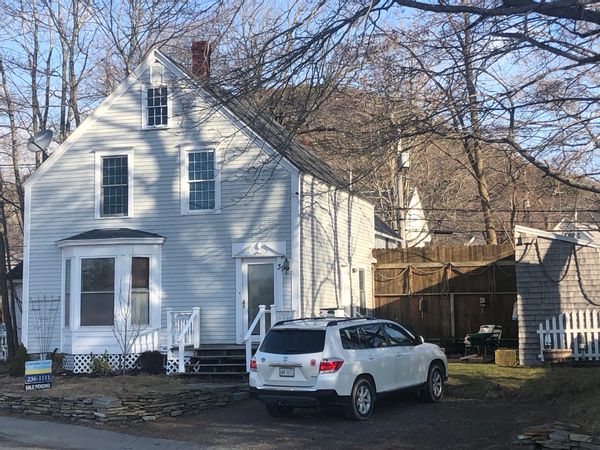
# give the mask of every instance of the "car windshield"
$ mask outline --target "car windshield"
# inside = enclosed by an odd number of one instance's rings
[[[264,353],[281,354],[305,354],[322,352],[324,347],[325,335],[325,330],[310,330],[288,329],[271,329],[267,334],[261,345],[259,350]]]

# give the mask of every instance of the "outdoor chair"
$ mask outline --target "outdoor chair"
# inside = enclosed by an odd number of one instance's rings
[[[467,348],[477,348],[477,353],[479,354],[483,351],[483,356],[487,356],[487,350],[489,349],[493,351],[499,347],[502,331],[502,326],[498,325],[482,325],[477,333],[469,334],[466,335],[464,340],[465,346],[465,354],[467,354]]]

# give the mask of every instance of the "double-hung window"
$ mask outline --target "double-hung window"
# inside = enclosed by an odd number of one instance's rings
[[[128,194],[129,189],[128,182],[128,156],[119,156],[106,156],[102,158],[102,176],[101,199],[101,206],[102,216],[128,216]]]
[[[150,322],[150,257],[132,257],[131,278],[132,285],[131,288],[131,323],[134,325],[148,325]]]
[[[150,66],[149,80],[149,84],[142,86],[142,129],[155,129],[168,128],[171,114],[172,115],[169,88],[165,79],[165,69],[161,64],[157,63]]]
[[[114,308],[115,296],[115,258],[81,258],[81,285],[80,324],[83,326],[97,326],[106,325],[113,326],[115,314]]]
[[[159,128],[168,126],[169,105],[168,104],[168,89],[164,85],[159,87],[155,87],[147,88],[146,95],[146,128]]]
[[[199,152],[188,153],[188,172],[189,194],[189,210],[211,210],[215,209],[215,179],[214,156],[214,151],[203,151]]]
[[[358,276],[359,286],[359,311],[361,315],[366,315],[367,311],[366,302],[366,282],[365,269],[359,269],[358,272],[359,278]]]
[[[128,217],[132,216],[133,208],[133,149],[128,148],[124,149],[104,150],[96,150],[95,163],[96,167],[95,218],[116,217]]]
[[[64,323],[65,327],[70,327],[70,322],[71,300],[71,259],[66,259],[65,262],[64,290]]]
[[[182,184],[181,188],[182,196],[181,202],[182,214],[195,214],[217,212],[220,207],[220,180],[219,173],[216,162],[216,152],[213,148],[209,150],[204,150],[182,151],[181,158],[181,176]]]

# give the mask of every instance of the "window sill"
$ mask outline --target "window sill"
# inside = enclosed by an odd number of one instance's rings
[[[95,219],[101,220],[120,219],[126,219],[133,218],[133,215],[122,216],[118,216],[117,215],[113,216],[95,216]]]
[[[169,130],[171,127],[167,125],[168,126],[154,126],[156,127],[146,126],[141,128],[142,131],[148,131],[165,130]]]
[[[217,215],[221,214],[221,209],[215,209],[207,210],[209,209],[205,210],[189,210],[183,211],[182,210],[181,215]]]

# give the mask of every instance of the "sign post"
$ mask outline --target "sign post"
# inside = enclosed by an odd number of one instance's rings
[[[27,361],[25,364],[25,368],[24,387],[25,391],[33,390],[48,389],[52,387],[52,360],[39,360],[37,361]]]

